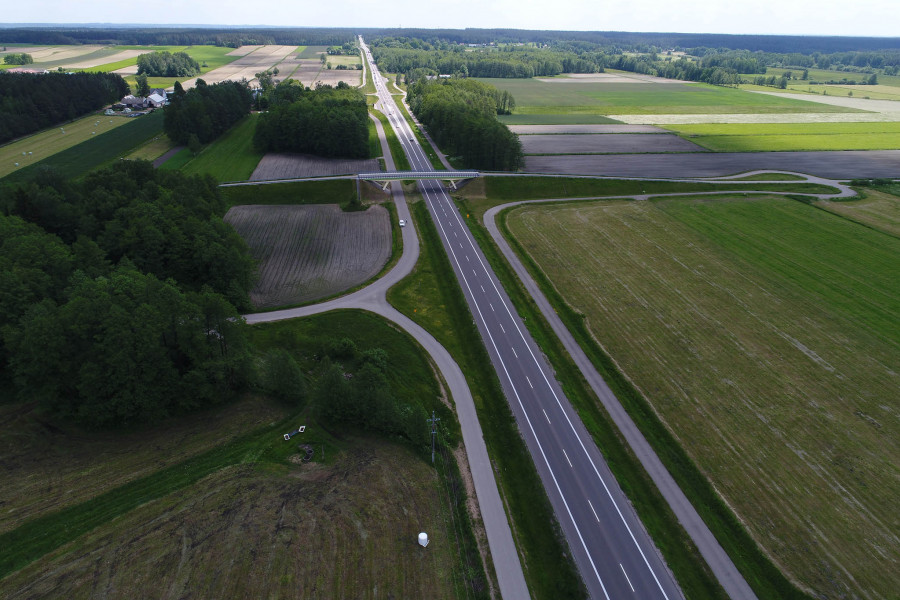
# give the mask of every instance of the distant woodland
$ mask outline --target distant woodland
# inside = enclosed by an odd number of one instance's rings
[[[171,53],[164,51],[143,54],[137,57],[138,74],[154,77],[190,77],[200,73],[200,64],[184,52]]]
[[[358,89],[341,82],[335,87],[325,85],[312,89],[304,87],[294,80],[288,80],[266,90],[262,103],[269,110],[259,116],[253,143],[262,152],[290,152],[307,153],[325,157],[368,158],[369,153],[368,134],[368,109],[365,97]]]
[[[109,73],[76,73],[69,75],[60,73],[38,74],[0,72],[0,144],[8,141],[76,118],[120,99],[129,93],[129,87],[120,75]]]
[[[430,80],[422,78],[409,88],[408,96],[410,108],[427,129],[438,145],[446,149],[449,154],[459,156],[467,167],[488,170],[515,170],[522,164],[523,156],[519,138],[495,118],[498,113],[509,113],[516,103],[508,94],[499,93],[496,88],[477,81],[465,79],[442,79]]]

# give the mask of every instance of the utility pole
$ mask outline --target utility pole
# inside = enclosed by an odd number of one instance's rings
[[[432,441],[432,462],[434,465],[435,443],[435,437],[437,432],[436,429],[436,423],[441,419],[436,417],[435,412],[433,410],[432,418],[427,420],[427,422],[431,423],[432,431],[431,429]]]

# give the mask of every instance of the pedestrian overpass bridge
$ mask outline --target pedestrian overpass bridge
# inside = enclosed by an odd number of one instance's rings
[[[476,171],[445,171],[404,171],[361,173],[356,176],[359,181],[371,181],[381,186],[382,190],[386,191],[391,181],[415,180],[436,180],[447,181],[452,189],[457,189],[457,183],[464,180],[476,178],[482,175]]]

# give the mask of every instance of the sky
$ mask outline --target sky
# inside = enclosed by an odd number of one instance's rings
[[[340,27],[503,28],[608,31],[865,36],[900,36],[900,8],[896,0],[748,0],[738,2],[718,0],[627,0],[451,0],[440,1],[414,0],[155,0],[143,3],[113,2],[106,0],[35,0],[7,4],[0,17],[4,23],[142,23],[165,24],[254,25],[296,27]]]

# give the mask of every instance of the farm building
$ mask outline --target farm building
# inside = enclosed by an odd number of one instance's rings
[[[145,99],[151,108],[156,108],[164,106],[168,102],[165,94],[159,95],[161,94],[153,93]]]
[[[135,109],[140,109],[147,108],[149,104],[148,99],[142,97],[131,95],[127,95],[122,99],[121,104],[128,108]]]

